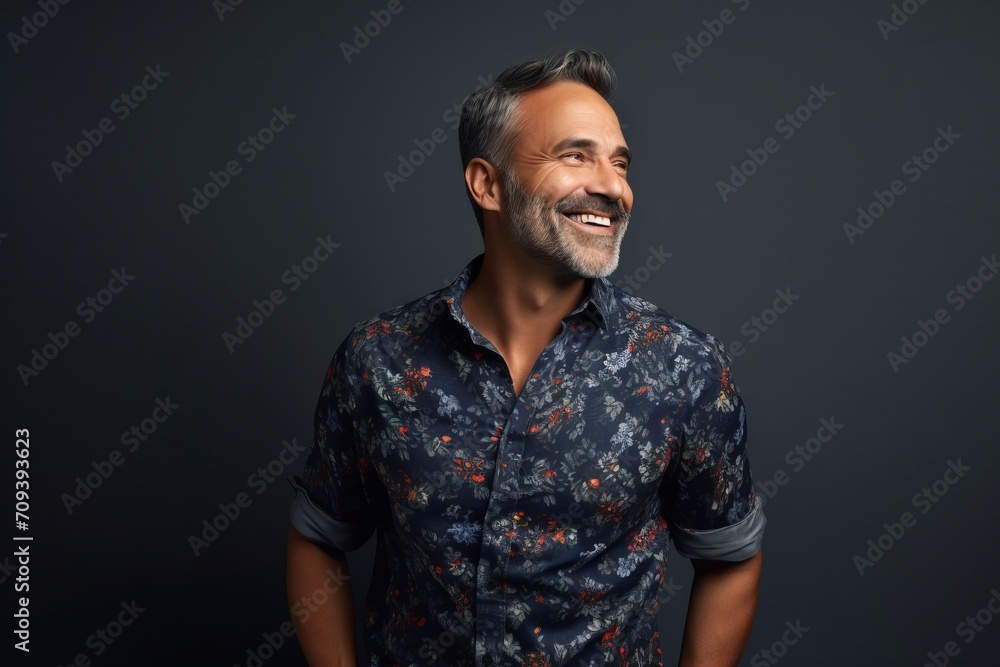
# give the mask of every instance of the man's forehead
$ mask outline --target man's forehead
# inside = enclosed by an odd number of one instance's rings
[[[522,139],[532,134],[535,140],[550,143],[580,131],[598,132],[599,136],[593,138],[600,140],[606,135],[617,143],[621,143],[623,138],[617,117],[610,105],[595,90],[581,83],[561,81],[523,93],[518,101],[516,123],[522,131]]]

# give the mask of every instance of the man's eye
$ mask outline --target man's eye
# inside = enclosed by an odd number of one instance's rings
[[[577,157],[581,159],[583,158],[583,154],[579,153],[571,153],[566,155],[566,157]]]
[[[628,163],[620,162],[616,165],[627,171],[628,171],[629,165]]]

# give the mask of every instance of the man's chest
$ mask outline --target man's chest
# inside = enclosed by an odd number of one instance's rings
[[[680,436],[687,392],[661,363],[656,380],[650,380],[649,359],[633,355],[549,347],[542,352],[517,396],[504,360],[486,350],[467,353],[454,349],[428,354],[412,354],[368,371],[368,392],[355,417],[358,442],[385,487],[398,529],[433,543],[455,527],[457,517],[472,525],[491,519],[531,548],[543,549],[547,540],[561,541],[605,535],[621,526],[632,525],[653,500]]]

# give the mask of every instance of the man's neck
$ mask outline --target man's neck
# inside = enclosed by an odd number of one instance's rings
[[[561,320],[578,306],[584,297],[587,281],[583,278],[568,280],[559,277],[552,269],[525,256],[499,253],[492,254],[486,251],[479,271],[468,286],[461,305],[466,317],[475,328],[499,348],[537,344],[544,339],[543,347],[561,331]]]

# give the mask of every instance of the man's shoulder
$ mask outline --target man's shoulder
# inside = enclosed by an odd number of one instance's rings
[[[630,293],[618,286],[612,284],[616,299],[621,306],[621,324],[630,339],[666,339],[670,344],[667,349],[676,354],[685,354],[719,363],[729,361],[725,346],[716,336],[699,328],[676,316],[664,308],[648,300]]]
[[[447,287],[443,287],[406,302],[375,313],[355,323],[341,343],[338,351],[353,362],[359,362],[372,355],[390,352],[394,349],[420,335],[430,327],[438,318],[450,317],[445,294]]]

